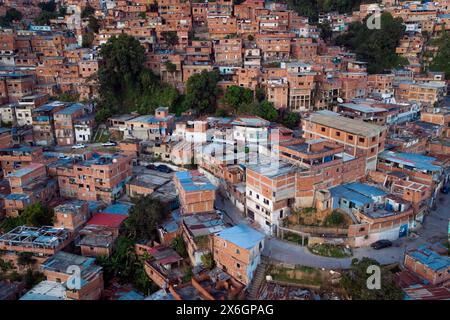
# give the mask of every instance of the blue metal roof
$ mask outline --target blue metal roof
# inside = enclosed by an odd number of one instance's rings
[[[440,255],[434,251],[427,247],[427,244],[421,246],[416,250],[409,253],[410,256],[421,263],[434,271],[443,270],[450,268],[450,259],[448,256],[444,256]]]
[[[347,199],[360,206],[363,206],[374,202],[374,200],[360,193],[347,188],[343,185],[342,185],[330,189],[331,196],[334,197]]]
[[[421,170],[434,171],[441,171],[441,166],[433,165],[432,162],[436,161],[436,158],[413,153],[406,153],[389,151],[385,151],[380,154],[380,158],[388,160],[395,163],[398,163],[409,166],[414,167]]]
[[[84,107],[82,104],[78,104],[76,103],[56,112],[55,114],[60,114],[69,115],[74,113],[78,111]]]
[[[238,225],[225,229],[217,234],[217,236],[234,244],[242,248],[251,249],[256,246],[265,238],[264,234],[244,224],[238,224]]]
[[[5,199],[10,200],[29,200],[29,196],[27,194],[23,194],[13,193],[6,196]]]
[[[109,206],[103,210],[100,211],[103,213],[115,214],[122,215],[128,215],[132,205],[123,203],[117,203]]]
[[[184,190],[189,192],[190,191],[199,191],[216,190],[217,188],[203,175],[199,175],[193,176],[191,172],[189,171],[179,171],[181,172],[176,172],[175,174],[177,178],[180,182]]]
[[[131,291],[127,292],[120,292],[117,294],[121,296],[117,299],[120,300],[144,300],[144,296],[135,291]]]

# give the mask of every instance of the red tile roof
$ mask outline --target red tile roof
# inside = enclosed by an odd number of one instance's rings
[[[87,225],[93,225],[104,226],[112,228],[119,228],[120,226],[127,217],[128,216],[122,215],[103,213],[96,213],[87,223]]]

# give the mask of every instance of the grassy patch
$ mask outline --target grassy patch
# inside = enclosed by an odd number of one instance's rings
[[[286,232],[283,239],[294,243],[302,245],[302,238],[300,235],[290,232]],[[307,236],[304,240],[305,246],[307,243]]]
[[[351,255],[346,251],[344,247],[328,244],[316,244],[308,248],[310,251],[315,254],[327,257],[342,258],[350,257]]]
[[[110,135],[108,131],[107,130],[103,130],[102,134],[97,136],[94,142],[99,143],[105,143],[109,141],[110,139]]]

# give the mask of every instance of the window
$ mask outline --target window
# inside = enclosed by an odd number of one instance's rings
[[[324,132],[326,131],[325,127],[321,127],[321,131]]]
[[[336,133],[336,136],[340,137],[341,134],[338,130]]]
[[[240,268],[240,264],[238,263],[236,263],[236,266],[239,270]]]
[[[353,136],[351,135],[349,135],[348,138],[349,140],[353,140]]]
[[[359,138],[359,142],[364,143],[365,142],[365,138],[361,137]]]
[[[240,254],[240,250],[238,249],[236,249],[236,254]]]

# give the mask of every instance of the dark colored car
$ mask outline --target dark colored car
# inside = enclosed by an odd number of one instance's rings
[[[388,240],[379,240],[371,244],[371,246],[373,249],[378,250],[385,248],[390,247],[392,246],[392,242]]]
[[[441,190],[442,193],[444,194],[448,194],[450,191],[450,187],[448,186],[444,186]]]
[[[162,172],[167,173],[171,173],[173,170],[167,166],[165,165],[158,165],[156,168],[156,170]]]
[[[152,164],[150,164],[146,166],[146,169],[155,170],[156,170],[156,166]]]

